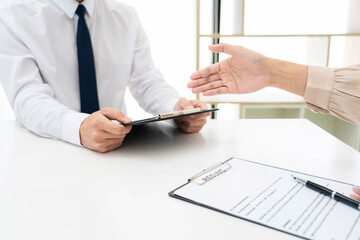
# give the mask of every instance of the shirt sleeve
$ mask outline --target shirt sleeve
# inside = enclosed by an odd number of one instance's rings
[[[139,104],[144,110],[153,114],[157,114],[166,112],[173,111],[176,103],[180,98],[180,97],[176,90],[166,83],[163,76],[159,70],[155,68],[153,63],[148,39],[137,17],[135,11],[134,13],[137,30],[132,70],[129,86],[130,91]]]
[[[311,66],[308,67],[308,76],[304,99],[308,108],[315,112],[328,113],[351,123],[360,124],[360,64],[358,65],[350,66],[343,68],[331,68]]]
[[[0,80],[17,119],[27,128],[40,136],[59,139],[75,144],[80,145],[79,129],[82,122],[88,115],[71,110],[56,100],[54,91],[50,86],[43,81],[40,71],[37,65],[36,60],[32,54],[30,49],[0,20],[0,37],[1,41],[0,48],[0,60],[1,64],[0,71]]]

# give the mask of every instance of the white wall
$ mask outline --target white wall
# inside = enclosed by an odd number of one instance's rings
[[[177,89],[181,96],[193,99],[197,97],[186,87],[190,74],[196,70],[196,0],[191,0],[118,0],[127,4],[133,6],[136,10],[144,28],[149,38],[155,66],[160,69],[168,83]],[[129,117],[138,118],[146,115],[142,109],[137,104],[127,90],[126,99]]]

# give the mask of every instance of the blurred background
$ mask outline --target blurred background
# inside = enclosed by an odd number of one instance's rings
[[[360,63],[360,1],[356,0],[178,0],[118,0],[134,7],[137,12],[150,41],[154,63],[162,72],[167,82],[177,89],[182,96],[191,99],[201,99],[221,109],[213,118],[227,120],[243,118],[306,118],[354,148],[360,151],[360,128],[331,116],[320,114],[315,114],[305,108],[302,98],[276,89],[268,88],[257,93],[241,95],[221,95],[207,98],[200,95],[196,96],[186,87],[190,74],[199,69],[228,57],[222,54],[218,55],[213,54],[206,48],[209,44],[220,42],[241,45],[261,53],[266,56],[290,61],[302,64],[335,67],[340,67]],[[150,115],[141,109],[127,90],[126,99],[127,107],[129,116],[135,119]],[[4,91],[0,87],[0,120],[6,120],[15,119],[13,112],[7,101]]]

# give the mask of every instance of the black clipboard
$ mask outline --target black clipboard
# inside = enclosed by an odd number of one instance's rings
[[[125,126],[133,125],[140,125],[148,123],[160,121],[167,120],[184,117],[192,115],[195,115],[210,112],[214,112],[220,110],[217,108],[214,108],[210,109],[198,109],[198,110],[187,113],[187,110],[181,111],[176,111],[169,113],[160,114],[150,118],[143,119],[130,122],[126,123],[120,123]]]
[[[223,167],[223,171],[216,171],[216,175],[213,176],[205,180],[201,184],[205,184],[220,175],[228,171],[231,171],[231,164],[230,166],[231,161],[242,161],[257,165],[281,170],[291,172],[295,174],[302,174],[310,177],[314,177],[331,181],[347,185],[353,186],[354,184],[339,181],[321,177],[313,175],[282,168],[269,165],[248,160],[237,158],[232,157],[232,158],[214,165],[206,169],[192,177],[188,179],[186,183],[180,186],[168,193],[169,196],[189,203],[193,204],[215,211],[234,217],[251,222],[257,224],[261,226],[267,227],[272,229],[278,231],[291,235],[304,239],[313,239],[291,232],[262,223],[261,222],[252,220],[248,218],[233,214],[228,211],[225,211],[213,206],[199,202],[189,198],[181,196],[176,194],[176,191],[184,187],[197,179],[201,176],[208,173],[213,171],[224,165],[229,164],[230,167]]]

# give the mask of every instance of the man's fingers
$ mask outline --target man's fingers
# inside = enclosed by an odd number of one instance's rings
[[[109,119],[112,120],[117,120],[126,116],[120,111],[110,108],[104,108],[100,110],[101,113]]]
[[[121,146],[123,142],[119,142],[121,143],[116,143],[112,145],[108,146],[108,151],[110,151],[120,147]]]
[[[223,52],[228,54],[231,55],[236,55],[238,51],[239,46],[236,46],[224,43],[219,43],[221,44],[213,45],[209,45],[209,49],[214,52],[219,53]]]
[[[208,112],[206,113],[196,114],[184,117],[179,118],[179,120],[184,122],[201,121],[205,119],[206,119],[206,117],[210,116],[210,113]]]
[[[95,126],[104,131],[115,135],[119,135],[126,134],[130,132],[132,126],[124,126],[118,123],[112,121],[108,119],[103,115],[100,114],[96,121]]]
[[[191,104],[196,108],[204,109],[208,109],[208,107],[206,103],[202,101],[198,100],[190,100]],[[194,119],[192,120],[197,120],[206,118],[206,117],[210,116],[210,112],[205,113],[197,114],[189,116],[189,118]]]
[[[354,186],[353,189],[354,192],[360,195],[360,186]]]
[[[110,121],[105,125],[104,126],[103,130],[117,136],[125,135],[129,133],[131,131],[132,127],[131,125],[127,126],[124,126],[118,123],[117,123]]]
[[[100,129],[102,129],[107,132],[117,135],[126,134],[130,132],[131,130],[131,126],[124,126],[110,120],[116,120],[120,122],[129,122],[132,120],[129,118],[125,117],[125,115],[120,111],[114,109],[108,108],[104,108],[99,111],[100,113],[97,119],[95,120],[99,123],[96,123]]]
[[[131,129],[131,126],[125,126],[121,125],[117,122],[112,121],[114,120],[121,121],[119,122],[131,121],[131,119],[126,118],[122,112],[112,109],[108,108],[104,108],[92,114],[84,120],[80,127],[80,138],[81,144],[90,149],[100,152],[106,152],[112,150],[118,146],[120,146],[127,133],[129,133]]]
[[[201,130],[203,126],[197,127],[188,127],[184,125],[183,125],[180,127],[184,132],[189,133],[195,133],[200,131]]]
[[[206,103],[202,101],[198,100],[190,100],[191,104],[196,108],[204,109],[208,109],[208,107]]]
[[[104,153],[107,152],[111,151],[121,146],[122,145],[122,141],[113,141],[113,143],[109,142],[107,142],[107,145],[99,146],[96,150],[96,151]]]
[[[120,133],[121,134],[113,134],[115,133],[105,131],[101,131],[102,133],[103,139],[108,140],[115,140],[124,139],[126,137],[127,133],[125,131]]]
[[[350,194],[350,197],[358,201],[360,201],[360,195],[354,194]]]
[[[189,121],[182,121],[183,125],[187,127],[198,127],[203,126],[206,122],[206,118],[202,118],[200,119],[196,119]]]
[[[124,139],[126,135],[127,134],[123,134],[118,136],[108,132],[101,130],[99,130],[89,135],[87,140],[88,143],[87,148],[100,152],[106,152],[114,149],[115,148],[110,148],[108,147],[112,145],[116,145],[120,146]]]
[[[191,103],[190,101],[185,98],[181,98],[178,103],[178,105],[180,108],[180,110],[193,109],[194,107]]]
[[[210,75],[218,73],[220,70],[220,63],[217,63],[210,66],[200,70],[194,73],[190,76],[191,80],[195,80],[206,77]]]
[[[130,122],[131,120],[131,119],[125,116],[125,114],[118,110],[117,110],[110,108],[104,108],[99,111],[108,119],[111,120],[116,120],[120,122]]]

